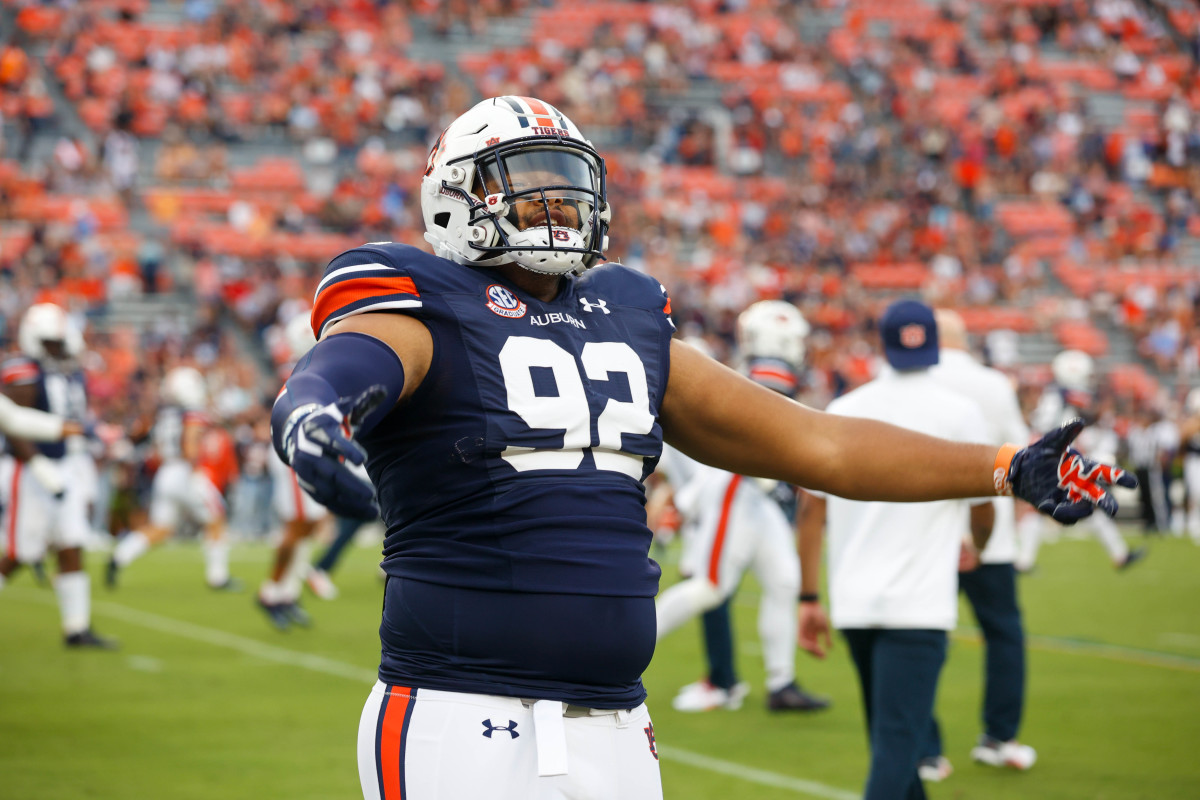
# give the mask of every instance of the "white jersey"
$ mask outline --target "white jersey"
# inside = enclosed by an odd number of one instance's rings
[[[941,384],[975,402],[983,414],[986,425],[986,442],[999,447],[1009,442],[1022,446],[1029,442],[1030,432],[1022,416],[1015,390],[1006,374],[976,362],[966,351],[954,349],[942,349],[938,365],[930,369],[930,375]],[[1013,563],[1017,556],[1015,513],[1015,503],[1012,497],[998,497],[993,500],[995,521],[988,545],[981,554],[982,563]]]
[[[961,500],[909,503],[853,501],[830,495],[827,499],[828,550],[831,621],[837,629],[878,627],[953,630],[957,621],[957,565],[962,538],[969,530],[969,502]],[[829,413],[879,420],[930,435],[962,442],[985,442],[987,426],[976,404],[944,387],[926,371],[899,373],[889,370],[870,382],[830,403]],[[911,469],[924,469],[923,464],[913,463]]]

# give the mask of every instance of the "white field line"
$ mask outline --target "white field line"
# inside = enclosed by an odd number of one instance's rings
[[[657,749],[661,757],[697,768],[763,785],[786,790],[805,795],[832,800],[861,800],[861,795],[817,782],[800,779],[750,767],[733,762],[726,761],[673,746],[658,745]]]
[[[95,613],[151,630],[237,651],[261,659],[355,681],[369,686],[377,679],[377,672],[332,659],[269,645],[254,639],[148,612],[111,602],[93,603]],[[693,767],[755,783],[828,800],[860,800],[860,795],[813,781],[809,781],[718,759],[673,746],[658,745],[660,757]],[[55,603],[53,596],[20,589],[8,589],[3,595],[17,599],[51,605]]]

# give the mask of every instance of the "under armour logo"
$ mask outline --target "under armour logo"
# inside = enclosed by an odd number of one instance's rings
[[[509,733],[512,739],[518,738],[519,734],[516,729],[518,724],[510,719],[507,726],[496,726],[492,724],[490,719],[485,719],[482,723],[486,730],[481,735],[490,739],[495,731],[501,731]]]
[[[579,301],[583,307],[584,311],[591,313],[594,309],[598,309],[606,315],[611,313],[607,307],[605,299],[601,299],[596,303],[591,303],[586,298],[580,297]]]

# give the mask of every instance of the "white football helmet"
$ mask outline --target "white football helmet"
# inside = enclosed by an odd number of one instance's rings
[[[168,402],[179,406],[187,410],[203,410],[207,403],[207,389],[205,381],[200,372],[194,368],[185,366],[173,368],[165,377],[162,388],[162,395]]]
[[[66,311],[60,306],[50,303],[39,303],[30,307],[22,318],[18,331],[18,345],[23,354],[37,361],[66,361],[76,357],[83,351],[83,340],[81,332],[72,324]]]
[[[484,100],[452,122],[432,147],[422,185],[421,206],[427,231],[425,237],[439,256],[461,264],[491,266],[512,261],[531,271],[550,275],[584,271],[604,256],[611,211],[606,199],[604,161],[571,121],[548,103],[529,97],[507,96]]]
[[[289,320],[285,327],[285,340],[289,349],[290,359],[296,362],[309,351],[316,343],[316,338],[312,330],[310,318],[307,313],[298,313]]]
[[[1190,415],[1200,414],[1200,387],[1192,389],[1188,394],[1185,401],[1185,406],[1186,412]]]
[[[1092,388],[1094,365],[1092,358],[1086,353],[1080,350],[1065,350],[1056,355],[1051,363],[1051,370],[1055,381],[1060,387],[1071,391],[1090,392]]]
[[[805,340],[811,329],[801,312],[793,305],[783,301],[768,300],[753,303],[739,315],[737,323],[737,335],[742,359],[763,358],[781,359],[796,368],[802,367],[806,352]]]

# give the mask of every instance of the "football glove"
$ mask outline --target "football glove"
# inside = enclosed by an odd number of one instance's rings
[[[1110,517],[1115,516],[1119,505],[1106,488],[1114,484],[1133,489],[1138,485],[1136,477],[1122,469],[1088,459],[1069,446],[1084,427],[1084,422],[1076,418],[1014,454],[1008,468],[1006,493],[1015,495],[1064,525],[1071,525],[1088,516],[1098,507]]]
[[[354,397],[343,397],[324,406],[312,404],[294,410],[285,424],[283,438],[287,460],[295,472],[299,483],[313,498],[335,514],[359,518],[374,518],[378,513],[373,487],[356,476],[346,464],[361,465],[365,459],[365,451],[353,439],[358,425],[385,400],[387,393],[383,386],[374,385]]]

